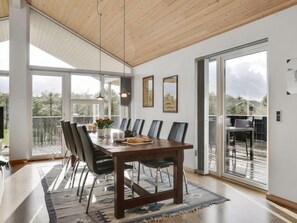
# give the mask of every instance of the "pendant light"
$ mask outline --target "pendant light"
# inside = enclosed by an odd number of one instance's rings
[[[99,41],[99,51],[100,49],[99,54],[99,73],[101,79],[101,38],[102,40],[101,35],[101,25],[102,17],[102,13],[99,12],[99,1],[100,1],[102,0],[97,0],[97,13],[99,16],[99,26],[100,24],[99,31],[100,38]],[[101,93],[102,90],[100,90],[100,92],[99,96],[96,97],[97,99],[101,101],[105,99],[104,98]]]
[[[124,20],[126,20],[125,15],[125,0],[123,0],[124,2],[123,11],[124,9],[123,18],[123,80],[124,78],[123,83],[122,91],[119,93],[122,98],[127,98],[130,93],[125,89],[125,70],[126,66],[125,55],[126,57],[125,48],[126,32],[125,25],[126,21]]]

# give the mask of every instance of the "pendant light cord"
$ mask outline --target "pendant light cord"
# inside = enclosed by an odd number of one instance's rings
[[[123,21],[124,21],[123,26],[123,35],[124,33],[123,38],[123,73],[125,79],[125,64],[126,66],[125,58],[126,54],[125,49],[126,36],[125,27],[125,19],[126,21],[125,14],[125,0],[123,0],[124,2],[124,7],[123,5],[124,10]]]
[[[102,13],[99,14],[100,18],[100,26],[99,30],[100,34],[99,32],[100,36],[99,42],[100,50],[99,48],[100,51],[99,56],[100,54],[99,59],[99,73],[101,79],[101,71],[102,73],[101,68],[101,59],[102,61],[101,56],[101,50],[102,52],[101,47],[102,47],[101,44],[101,38],[102,40],[101,35],[101,27],[102,17]]]
[[[102,13],[100,11],[100,1],[103,1],[101,0],[97,0],[97,15],[99,15],[99,26],[100,24],[99,29],[99,51],[100,49],[99,54],[99,73],[101,77],[101,38],[102,40],[101,36],[101,32],[102,20]]]

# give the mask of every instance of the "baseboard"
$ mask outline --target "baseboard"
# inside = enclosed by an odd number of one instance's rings
[[[267,193],[266,195],[266,199],[278,204],[291,210],[296,211],[297,211],[297,203],[293,202],[277,196]]]
[[[26,159],[22,159],[20,160],[9,160],[9,164],[13,165],[14,164],[23,164],[28,162],[28,160]]]
[[[195,169],[187,167],[184,166],[184,170],[188,172],[195,173]]]

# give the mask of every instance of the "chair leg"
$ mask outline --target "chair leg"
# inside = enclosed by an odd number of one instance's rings
[[[145,168],[143,164],[142,166],[143,174],[145,174]]]
[[[156,169],[155,178],[155,193],[159,192],[158,191],[158,172],[161,170],[158,168]]]
[[[186,192],[187,195],[188,193],[188,183],[185,171],[183,168],[183,174],[185,186]]]
[[[166,168],[167,173],[168,177],[168,179],[170,187],[172,187],[170,176],[168,168]]]
[[[132,171],[131,174],[131,184],[132,198],[134,198],[134,186],[133,188],[134,184],[134,168],[130,171]]]
[[[248,145],[247,138],[247,134],[245,134],[245,138],[246,146],[246,153],[248,159]]]
[[[73,178],[72,185],[72,189],[74,187],[75,179],[77,171],[80,161],[81,160],[78,160],[75,167]]]
[[[82,177],[83,177],[83,174],[87,166],[88,165],[85,165],[80,176],[79,183],[78,182],[77,196],[79,195],[79,191]]]
[[[151,168],[149,168],[151,177],[153,177],[152,171]]]
[[[64,175],[64,179],[66,179],[66,175],[69,163],[71,158],[69,157],[67,162]]]
[[[139,183],[140,179],[140,162],[138,162],[138,172],[137,179],[137,183]]]
[[[162,175],[162,171],[160,169],[159,173],[160,175],[160,179],[162,183],[164,183]]]
[[[80,203],[82,199],[82,196],[84,188],[86,181],[89,171],[89,169],[86,173],[83,183],[81,190],[79,201]]]
[[[91,188],[89,194],[88,201],[87,202],[86,213],[88,214],[89,207],[92,195],[93,189],[97,179],[97,177],[95,177]]]
[[[63,159],[65,159],[69,150],[67,148],[64,154]]]

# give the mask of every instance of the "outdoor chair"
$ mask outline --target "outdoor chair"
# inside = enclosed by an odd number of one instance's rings
[[[244,140],[246,148],[246,154],[248,158],[248,136],[250,135],[248,131],[244,131],[242,132],[234,132],[233,141],[234,147],[236,144],[236,140],[239,138]],[[234,126],[234,127],[239,128],[248,128],[253,127],[253,121],[250,119],[235,119]],[[236,156],[236,151],[235,154]],[[251,135],[250,137],[252,137]]]

